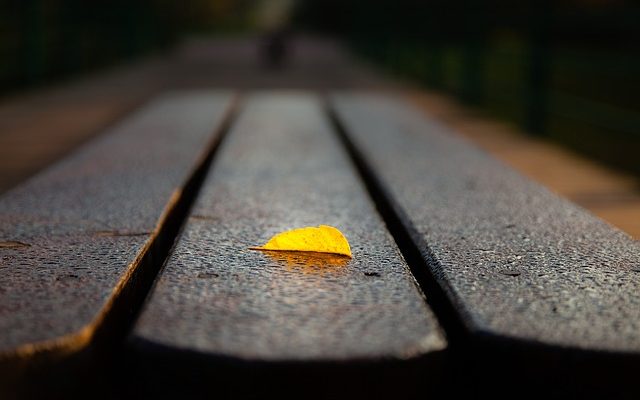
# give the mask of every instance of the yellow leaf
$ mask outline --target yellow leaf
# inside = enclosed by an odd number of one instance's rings
[[[251,249],[258,250],[281,251],[289,251],[312,252],[338,254],[350,257],[352,256],[349,244],[343,234],[337,229],[333,227],[325,225],[321,225],[317,227],[306,227],[283,232],[274,236],[264,245],[260,247],[252,247]]]

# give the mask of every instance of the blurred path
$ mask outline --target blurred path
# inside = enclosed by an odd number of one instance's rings
[[[169,89],[202,88],[255,89],[266,88],[308,89],[322,91],[330,89],[405,90],[412,101],[513,167],[624,230],[636,238],[640,238],[640,192],[637,180],[599,165],[552,144],[526,136],[513,127],[478,115],[451,101],[447,97],[421,91],[407,90],[408,86],[377,73],[371,68],[357,61],[333,42],[309,37],[296,38],[291,44],[285,69],[268,69],[260,56],[264,46],[254,37],[226,39],[191,39],[168,54],[159,55],[54,86],[0,100],[0,192],[7,190],[59,158],[154,95]]]
[[[359,65],[332,42],[311,38],[302,38],[291,41],[289,62],[283,70],[266,68],[261,57],[262,43],[254,37],[227,39],[192,39],[165,55],[157,56],[97,73],[78,79],[28,93],[0,99],[0,192],[5,191],[65,154],[91,136],[153,96],[165,90],[192,88],[225,88],[236,89],[283,88],[321,90],[336,88],[361,88],[376,89],[389,88],[392,84],[375,75],[372,71]]]

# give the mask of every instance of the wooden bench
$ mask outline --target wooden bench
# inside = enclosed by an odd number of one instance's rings
[[[529,394],[547,394],[633,396],[639,393],[634,381],[640,352],[640,245],[629,237],[509,169],[393,96],[339,92],[324,98],[306,92],[258,92],[238,98],[226,91],[173,92],[147,105],[71,155],[0,198],[0,391],[7,396],[84,396],[98,393],[101,397],[211,395],[232,397],[273,394],[321,398],[479,394],[498,395],[526,386]],[[350,261],[295,255],[274,256],[248,249],[282,230],[322,223],[339,227],[351,242],[354,257]]]

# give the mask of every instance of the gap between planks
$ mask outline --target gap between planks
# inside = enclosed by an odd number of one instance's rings
[[[422,254],[416,240],[419,236],[404,224],[410,219],[403,216],[400,208],[396,206],[371,167],[349,137],[343,124],[329,98],[325,96],[324,100],[325,112],[329,119],[334,131],[345,148],[378,212],[406,261],[418,287],[422,292],[426,302],[432,310],[445,333],[449,346],[455,346],[465,342],[469,339],[462,319],[447,295],[447,283],[436,275],[435,271],[439,270],[433,254]]]
[[[22,346],[0,358],[0,365],[35,365],[36,370],[60,361],[89,349],[108,352],[120,343],[128,333],[140,310],[180,231],[186,220],[217,151],[224,140],[241,106],[241,95],[236,94],[225,112],[221,122],[211,133],[212,138],[204,151],[194,164],[192,171],[183,185],[174,190],[151,235],[140,252],[130,264],[114,288],[107,302],[94,320],[79,331],[54,339]]]

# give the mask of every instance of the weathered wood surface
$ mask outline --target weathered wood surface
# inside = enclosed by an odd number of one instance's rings
[[[637,354],[640,350],[640,244],[625,234],[514,172],[403,103],[391,98],[352,94],[338,94],[332,98],[333,108],[358,156],[367,166],[394,212],[422,254],[466,334],[476,339],[497,339],[506,343],[545,345],[562,349],[576,349],[623,354]],[[604,366],[598,379],[604,379]]]
[[[0,360],[20,356],[28,356],[37,351],[60,347],[70,350],[84,345],[90,338],[96,325],[109,311],[110,303],[127,282],[147,244],[158,232],[158,223],[180,196],[184,184],[208,152],[215,132],[232,102],[229,94],[200,91],[169,94],[149,104],[63,160],[3,196],[0,200],[0,334]]]
[[[213,149],[213,140],[228,126],[232,97],[222,92],[188,92],[170,95],[155,101],[76,153],[0,198],[0,361],[6,361],[0,388],[12,378],[15,356],[24,361],[40,350],[85,348],[114,309],[114,298],[122,299],[152,242],[166,251],[148,262],[160,266],[181,223],[186,225],[134,326],[129,325],[148,287],[139,288],[139,304],[119,303],[129,318],[112,344],[93,340],[108,356],[87,352],[66,365],[52,359],[43,382],[62,382],[72,373],[78,379],[58,390],[108,388],[103,396],[162,397],[216,395],[222,397],[271,394],[326,398],[486,394],[510,394],[526,385],[530,395],[637,396],[634,367],[640,347],[640,245],[627,236],[512,171],[401,102],[385,96],[342,94],[331,97],[335,128],[319,97],[302,93],[262,93],[251,95],[216,156],[189,218],[184,221],[189,200],[175,213],[177,200],[195,196]],[[352,245],[353,259],[309,254],[267,253],[248,249],[287,229],[318,224],[334,225],[344,232]],[[400,252],[410,263],[440,321],[435,319]],[[557,348],[569,355],[574,364],[555,364]],[[44,397],[51,386],[37,386],[35,391]],[[173,230],[163,241],[158,239],[169,224]],[[155,271],[144,278],[150,286]]]
[[[299,94],[257,94],[250,98],[222,146],[178,243],[161,274],[134,330],[129,344],[142,354],[186,352],[216,358],[266,362],[397,360],[421,356],[444,349],[445,342],[435,318],[428,308],[395,244],[367,195],[337,137],[334,133],[317,97]],[[304,254],[268,253],[248,249],[265,242],[275,233],[293,228],[330,224],[343,231],[352,246],[353,259]],[[271,374],[289,388],[297,383],[286,379],[294,369],[281,376],[271,370]]]

